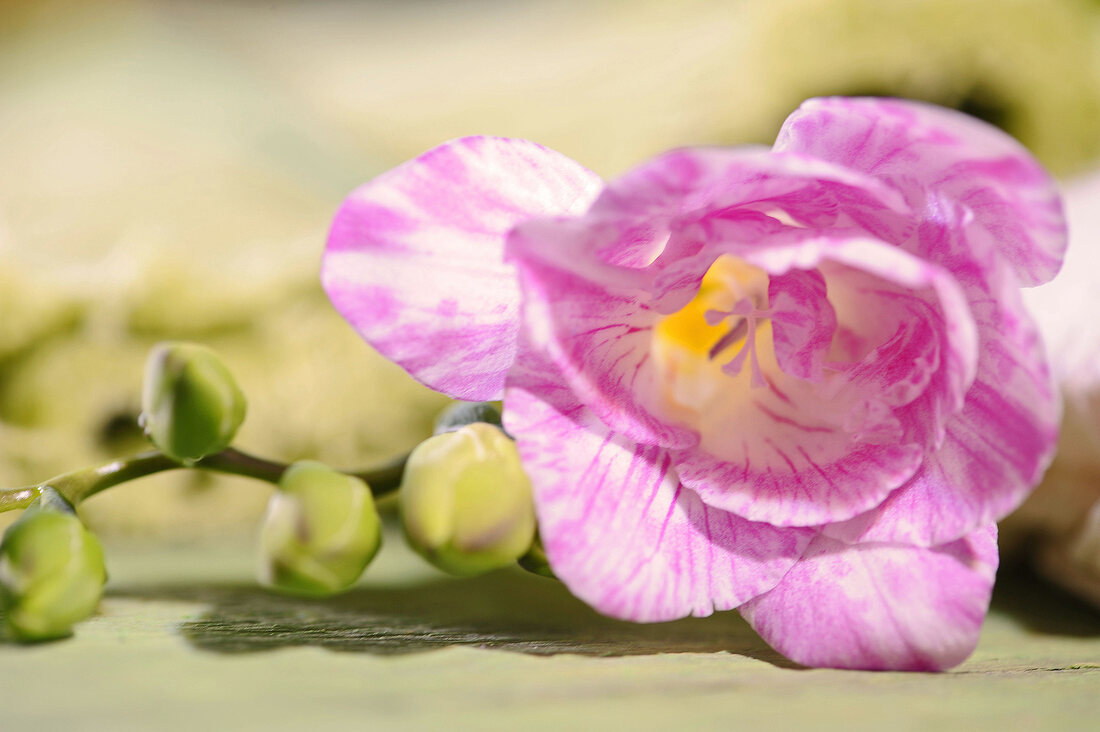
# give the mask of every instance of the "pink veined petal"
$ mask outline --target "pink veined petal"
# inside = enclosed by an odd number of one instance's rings
[[[684,282],[676,274],[699,267],[701,250],[719,240],[749,248],[791,243],[792,239],[813,235],[806,228],[832,227],[840,214],[887,217],[910,214],[910,208],[898,192],[874,178],[796,153],[781,155],[754,148],[689,148],[671,151],[649,161],[608,184],[583,217],[533,222],[522,227],[509,243],[509,256],[519,261],[536,261],[601,283],[612,278],[614,287],[634,287],[651,298],[662,299],[672,292],[674,301],[661,310],[669,312],[678,308],[675,295],[698,284],[702,271]],[[795,224],[784,224],[770,214],[777,213]],[[662,277],[668,269],[676,269],[671,278]]]
[[[507,371],[514,360],[519,301],[514,268],[503,260],[504,239],[515,224],[535,216],[574,214],[586,209],[603,185],[596,175],[560,154],[526,141],[473,136],[446,143],[356,189],[343,204],[333,222],[322,267],[322,283],[335,307],[372,346],[430,387],[456,398],[475,400],[499,399]]]
[[[1022,145],[1003,132],[967,115],[927,104],[903,100],[826,98],[808,100],[785,121],[773,149],[778,152],[793,152],[816,157],[880,179],[902,191],[911,204],[928,188],[945,195],[975,214],[968,226],[988,233],[1023,285],[1035,285],[1049,280],[1060,268],[1066,246],[1066,229],[1062,206],[1055,182]]]
[[[752,523],[704,505],[695,494],[680,485],[667,453],[658,447],[640,445],[610,431],[570,394],[550,364],[534,356],[522,358],[509,378],[505,401],[505,425],[515,436],[524,466],[532,481],[540,530],[550,565],[571,592],[602,613],[622,619],[641,622],[661,621],[731,609],[775,585],[801,555],[813,532]]]
[[[632,294],[609,291],[590,281],[538,263],[520,261],[518,267],[520,281],[525,294],[522,314],[526,335],[535,349],[545,354],[579,400],[612,429],[633,440],[661,446],[689,446],[698,442],[698,434],[661,413],[656,373],[648,355],[656,315]]]
[[[845,324],[834,348],[834,355],[851,364],[844,367],[842,392],[866,402],[868,416],[887,407],[893,419],[890,438],[878,428],[883,439],[922,446],[923,451],[934,449],[943,441],[946,421],[962,408],[964,396],[974,377],[977,359],[976,328],[964,296],[964,289],[953,277],[937,267],[943,283],[937,292],[929,292],[929,288],[912,288],[871,271],[849,267],[829,267],[829,281],[834,302]],[[873,345],[861,358],[843,358],[843,352],[853,348],[857,353]]]
[[[950,544],[927,548],[890,544],[846,545],[822,536],[813,541],[802,558],[774,589],[742,605],[741,613],[769,644],[786,656],[807,666],[878,670],[941,670],[960,664],[974,650],[988,606],[998,563],[995,524],[990,524]]]
[[[824,158],[796,154],[778,155],[762,147],[734,147],[730,148],[683,148],[666,152],[629,171],[611,183],[592,207],[596,214],[631,215],[648,219],[722,210],[728,207],[759,203],[785,210],[803,225],[834,221],[838,209],[856,204],[905,212],[908,206],[897,191],[870,176],[829,162]]]
[[[980,350],[977,373],[960,412],[946,422],[944,440],[928,454],[915,476],[872,511],[824,528],[828,535],[847,542],[901,542],[924,546],[938,545],[968,534],[979,526],[1000,519],[1016,508],[1035,486],[1053,457],[1062,412],[1037,329],[1024,307],[1015,276],[1004,262],[952,262],[962,277],[977,327]],[[980,259],[982,242],[972,240],[938,248],[944,251],[965,252]]]
[[[983,355],[977,380],[969,391],[962,412],[947,423],[946,439],[939,449],[928,456],[912,479],[892,494],[880,506],[849,521],[825,527],[829,535],[847,541],[902,541],[925,546],[949,541],[986,522],[1001,519],[1019,505],[1037,483],[1053,457],[1057,439],[1060,410],[1034,327],[1024,316],[1018,319],[1002,317],[1005,340]]]
[[[847,520],[879,505],[893,491],[910,479],[922,464],[926,442],[942,435],[946,421],[963,406],[963,398],[975,374],[977,355],[975,327],[960,285],[944,270],[892,246],[869,239],[838,240],[824,237],[794,246],[768,248],[745,254],[745,260],[781,277],[800,268],[820,268],[827,283],[848,287],[837,295],[839,321],[864,332],[850,339],[883,344],[864,353],[856,347],[854,364],[829,372],[820,384],[777,373],[766,379],[766,387],[754,390],[732,410],[715,407],[704,414],[700,445],[672,451],[681,482],[695,490],[707,505],[733,512],[746,519],[781,526],[809,526]],[[930,347],[934,360],[925,364]]]
[[[804,179],[802,167],[783,179],[783,164],[803,165],[797,157],[763,169],[752,155],[740,170],[737,156],[682,152],[613,183],[586,215],[563,220],[538,219],[515,228],[508,249],[519,270],[525,296],[523,319],[533,346],[550,357],[575,395],[611,430],[633,441],[671,449],[681,481],[712,507],[733,512],[749,520],[785,526],[806,526],[845,520],[872,508],[915,473],[927,446],[943,440],[945,420],[960,409],[977,367],[975,327],[965,298],[950,273],[901,249],[850,229],[775,228],[779,219],[760,220],[783,200],[798,202],[798,192],[815,191],[815,197],[851,187],[833,180]],[[697,430],[670,404],[651,349],[654,324],[692,296],[708,266],[721,254],[731,254],[778,277],[831,264],[837,283],[848,284],[843,271],[860,271],[883,281],[880,293],[859,294],[852,319],[876,324],[884,310],[898,313],[889,331],[864,333],[872,350],[858,349],[855,367],[830,379],[827,390],[784,374],[728,411],[705,410],[701,418],[710,428]],[[684,200],[666,201],[667,226],[653,210],[661,196],[645,197],[651,186],[664,194],[668,186],[703,208],[687,210]],[[745,173],[743,184],[731,194],[712,180],[715,168],[723,172],[725,184]],[[701,230],[697,239],[675,238],[678,225],[689,220]],[[923,312],[891,303],[904,300],[934,303]],[[921,318],[924,330],[901,330],[901,319]],[[706,235],[719,218],[727,236]],[[709,220],[704,206],[725,195]],[[809,221],[827,214],[811,210],[802,217]],[[848,210],[838,194],[833,208]],[[624,213],[620,221],[612,216],[618,205]],[[798,207],[781,211],[793,219]]]
[[[759,150],[686,149],[660,156],[610,184],[584,216],[526,221],[508,236],[508,257],[519,269],[524,295],[524,319],[533,342],[552,357],[579,398],[612,429],[636,441],[672,448],[690,447],[698,437],[663,408],[649,351],[651,329],[658,318],[683,306],[693,296],[707,268],[721,252],[719,243],[734,250],[786,245],[816,235],[799,224],[787,225],[769,214],[776,211],[797,222],[833,223],[839,210],[858,209],[873,213],[909,211],[897,192],[867,176],[799,155],[775,156]]]
[[[862,237],[837,237],[824,236],[797,247],[776,247],[752,254],[747,259],[770,272],[783,272],[792,267],[812,267],[824,259],[846,267],[848,272],[863,272],[885,282],[914,291],[927,290],[926,301],[938,300],[945,347],[941,356],[943,362],[938,370],[943,378],[936,391],[947,402],[946,413],[953,413],[961,409],[964,396],[976,377],[979,357],[979,331],[964,284],[960,283],[953,270],[897,250],[873,239]],[[880,294],[886,304],[888,300],[896,300],[900,292],[883,290]],[[867,313],[865,317],[874,322],[876,313]]]
[[[803,379],[816,382],[821,381],[824,361],[830,348],[837,325],[836,313],[827,298],[825,279],[818,270],[796,270],[770,278],[768,290],[769,307],[774,313],[771,318],[774,346],[778,363],[785,373]]]

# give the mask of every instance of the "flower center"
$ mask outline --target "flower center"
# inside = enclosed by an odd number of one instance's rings
[[[767,307],[768,274],[731,256],[721,256],[708,270],[695,297],[680,310],[662,318],[656,325],[651,348],[663,380],[668,400],[675,405],[697,411],[705,407],[721,390],[728,389],[730,377],[737,378],[746,372],[745,365],[749,361],[749,386],[757,387],[765,384],[760,358],[773,360],[769,319],[771,312]]]

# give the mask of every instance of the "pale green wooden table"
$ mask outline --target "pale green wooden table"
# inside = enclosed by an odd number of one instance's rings
[[[75,639],[32,647],[0,646],[0,730],[314,729],[730,729],[807,727],[833,729],[1095,729],[1100,719],[1100,616],[1021,574],[1003,578],[976,654],[956,671],[941,675],[847,672],[797,669],[766,647],[734,612],[706,619],[645,626],[610,621],[592,613],[555,582],[518,572],[504,572],[472,580],[451,580],[428,570],[391,535],[379,560],[352,593],[323,602],[270,595],[251,580],[252,546],[243,540],[220,546],[113,545],[107,547],[111,578],[101,615],[80,626]]]

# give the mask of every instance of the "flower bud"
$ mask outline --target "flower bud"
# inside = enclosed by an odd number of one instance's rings
[[[27,509],[23,516],[5,532],[0,548],[0,603],[4,607],[6,627],[15,638],[26,641],[47,640],[69,635],[73,624],[91,615],[97,607],[106,578],[102,548],[96,538],[83,525],[69,504],[50,488],[49,493]]]
[[[536,530],[530,482],[524,472],[514,443],[498,428],[484,423],[475,423],[430,438],[413,450],[408,461],[400,494],[401,513],[406,535],[411,546],[437,567],[454,574],[469,575],[479,574],[512,563],[529,550]]]
[[[260,583],[274,588],[305,595],[328,595],[347,589],[356,581],[378,550],[381,540],[381,523],[370,488],[362,480],[336,471],[317,461],[300,461],[287,469],[270,501],[261,531]]]
[[[176,342],[158,344],[150,354],[146,364],[142,403],[142,425],[153,443],[164,453],[181,462],[192,462],[223,449],[230,444],[243,420],[245,413],[245,399],[232,375],[212,350],[199,344]]]

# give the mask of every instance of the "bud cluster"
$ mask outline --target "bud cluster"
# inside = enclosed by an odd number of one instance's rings
[[[79,519],[73,505],[112,485],[151,473],[183,467],[216,470],[256,477],[276,484],[260,528],[258,578],[263,585],[282,591],[319,597],[343,591],[353,586],[380,548],[383,524],[374,497],[396,489],[403,531],[411,547],[433,565],[452,574],[470,576],[518,563],[531,572],[552,576],[537,537],[532,491],[512,438],[502,428],[499,406],[489,403],[458,403],[440,414],[434,434],[413,450],[404,463],[360,475],[347,474],[312,459],[285,465],[249,456],[230,447],[246,414],[245,398],[231,373],[212,350],[198,344],[173,342],[156,345],[147,361],[142,396],[141,425],[158,451],[59,476],[45,485],[23,490],[26,499],[0,497],[0,510],[27,506],[24,515],[6,532],[0,544],[0,605],[8,635],[24,642],[68,636],[73,625],[95,612],[107,577],[100,544]]]

